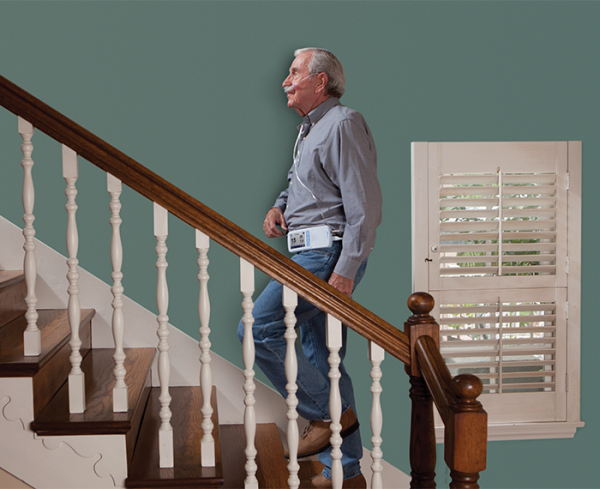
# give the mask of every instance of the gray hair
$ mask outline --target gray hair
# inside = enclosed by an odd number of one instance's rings
[[[335,55],[329,51],[319,48],[310,47],[306,48],[298,49],[293,53],[295,57],[304,52],[312,52],[313,54],[308,64],[309,74],[325,73],[328,77],[328,82],[326,88],[327,94],[339,98],[344,94],[346,88],[344,88],[346,80],[343,67],[341,63]]]

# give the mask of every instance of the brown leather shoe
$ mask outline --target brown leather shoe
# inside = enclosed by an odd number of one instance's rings
[[[331,433],[330,428],[331,422],[318,421],[310,421],[303,432],[299,441],[298,452],[297,458],[303,458],[317,454],[325,450],[331,446],[330,441]],[[355,432],[359,427],[359,423],[353,410],[350,407],[341,417],[341,424],[342,428],[340,434],[343,439]],[[284,457],[289,458],[289,450],[286,448],[284,452]]]
[[[353,478],[345,480],[343,482],[342,489],[366,489],[367,485],[365,477],[361,473],[359,475]],[[317,488],[326,489],[332,488],[332,482],[323,475],[319,474],[311,479],[309,487],[313,488]]]

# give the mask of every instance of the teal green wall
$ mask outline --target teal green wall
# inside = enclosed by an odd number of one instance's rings
[[[334,51],[345,65],[348,81],[344,103],[363,112],[375,137],[379,154],[379,172],[384,199],[384,218],[366,278],[354,298],[399,328],[410,312],[403,306],[410,291],[410,141],[583,140],[582,394],[581,413],[586,425],[573,439],[489,443],[488,470],[481,474],[483,488],[599,488],[599,327],[597,311],[600,272],[598,219],[600,172],[600,4],[596,2],[247,2],[0,2],[0,73],[260,238],[263,216],[284,184],[299,117],[286,107],[281,85],[295,48],[314,44]],[[123,195],[124,286],[128,296],[155,311],[155,257],[150,204],[126,189]],[[104,175],[81,161],[79,186],[80,265],[108,282],[110,278],[108,206]],[[40,133],[34,137],[37,237],[63,253],[66,225],[60,147]],[[240,366],[240,348],[234,331],[241,312],[236,259],[215,245],[211,251],[212,341],[217,352]],[[169,243],[170,322],[198,338],[196,258],[192,230],[171,218]],[[384,362],[385,459],[408,472],[409,403],[407,378],[398,362],[390,358]],[[19,189],[22,176],[16,118],[0,109],[0,214],[20,225],[22,212]],[[365,341],[352,333],[349,368],[356,380],[365,444],[368,440],[369,385]],[[438,463],[438,485],[448,485],[448,471]]]

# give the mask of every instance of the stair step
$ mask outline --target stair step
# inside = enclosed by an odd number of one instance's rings
[[[216,487],[223,484],[223,468],[221,458],[221,440],[215,387],[212,388],[211,399],[213,425],[218,428],[213,431],[215,443],[215,467],[201,467],[201,459],[200,442],[203,435],[201,426],[203,418],[201,411],[203,398],[200,387],[170,387],[169,392],[171,399],[170,408],[172,412],[171,423],[174,435],[174,468],[159,468],[158,432],[161,422],[160,415],[159,387],[152,388],[126,484],[127,488],[174,487]]]
[[[114,413],[112,403],[112,391],[114,384],[114,370],[113,349],[92,349],[83,361],[82,368],[85,374],[86,412],[78,414],[69,414],[68,383],[65,383],[54,397],[31,424],[31,429],[39,435],[48,436],[109,434],[126,434],[134,437],[131,441],[135,444],[135,436],[130,433],[132,429],[136,432],[135,422],[141,419],[151,384],[151,367],[155,353],[155,348],[125,348],[126,359],[124,363],[127,373],[125,378],[128,389],[129,411],[122,413]]]
[[[0,327],[4,326],[19,316],[25,313],[27,307],[25,302],[26,290],[26,285],[23,272],[19,270],[0,270]]]
[[[40,355],[35,357],[23,355],[23,332],[26,327],[26,320],[22,315],[0,329],[0,377],[32,377],[32,382],[34,406],[34,416],[37,416],[59,389],[66,379],[71,367],[69,360],[71,348],[68,342],[71,336],[70,328],[68,322],[68,314],[66,310],[39,310],[37,324],[40,331],[42,349]],[[80,338],[82,342],[80,350],[82,356],[86,356],[91,347],[91,320],[95,314],[95,310],[87,309],[81,311]]]
[[[158,399],[160,388],[154,387],[152,391],[126,484],[128,488],[172,487],[205,488],[223,487],[229,489],[239,489],[244,487],[246,435],[243,425],[222,425],[215,432],[216,466],[213,468],[201,467],[200,441],[203,433],[201,428],[202,416],[200,409],[202,405],[202,396],[200,387],[170,387],[172,417],[171,422],[174,433],[174,468],[159,468],[158,430],[161,422],[159,417],[160,403]],[[287,488],[287,462],[283,455],[283,448],[275,424],[258,424],[256,434],[256,445],[258,452],[256,460],[258,466],[257,477],[261,488]],[[219,427],[216,402],[216,390],[213,386],[211,401],[213,409],[213,424]]]
[[[54,359],[58,353],[62,354],[63,347],[68,344],[71,332],[69,327],[67,310],[38,310],[38,316],[37,325],[40,330],[42,348],[40,356],[23,356],[23,333],[28,323],[22,315],[0,329],[0,377],[24,377],[33,376],[42,370],[47,363]],[[83,356],[90,348],[90,323],[96,311],[89,309],[85,309],[81,311],[80,334],[82,342],[81,351]],[[70,367],[68,357],[70,353],[69,347],[65,362]],[[54,371],[53,376],[57,377],[59,373]]]
[[[298,475],[301,481],[303,481],[300,487],[304,487],[305,481],[309,481],[315,476],[322,473],[325,466],[317,460],[312,458],[308,459],[298,460],[299,466],[299,471]]]
[[[256,463],[258,467],[256,475],[260,488],[275,489],[288,487],[287,482],[289,474],[287,468],[287,461],[284,457],[283,447],[275,423],[257,424],[255,444],[257,450]],[[246,461],[245,451],[246,445],[245,429],[243,425],[223,425],[221,431],[222,445],[228,448],[223,454],[223,465],[226,478],[223,488],[232,489],[243,488],[246,475],[244,466]]]

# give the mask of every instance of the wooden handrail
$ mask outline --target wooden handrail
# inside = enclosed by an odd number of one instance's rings
[[[411,363],[407,336],[396,328],[264,243],[178,188],[22,89],[0,75],[0,105],[31,123],[35,127],[57,141],[69,147],[91,163],[122,181],[126,185],[150,200],[157,203],[184,222],[206,234],[217,243],[249,262],[263,272],[294,291],[323,311],[330,314],[367,339],[377,344],[406,365]]]
[[[447,424],[450,413],[450,407],[457,399],[450,389],[452,377],[441,355],[439,348],[431,337],[427,336],[421,336],[416,342],[417,361],[421,374],[425,380],[437,408],[444,423]]]

